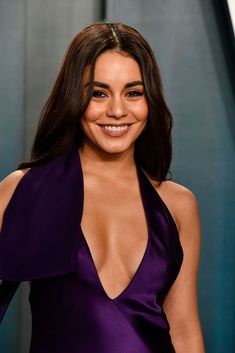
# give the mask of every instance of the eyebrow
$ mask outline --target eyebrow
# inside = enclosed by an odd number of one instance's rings
[[[128,88],[133,87],[139,85],[140,85],[144,86],[143,82],[138,80],[136,81],[129,82],[125,84],[124,88]],[[96,81],[94,81],[94,86],[101,87],[101,88],[110,89],[110,85],[107,84],[102,82]],[[85,87],[89,86],[90,82],[86,83],[84,87]]]

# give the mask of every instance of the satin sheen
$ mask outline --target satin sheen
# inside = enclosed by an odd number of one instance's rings
[[[30,353],[175,353],[169,332],[169,325],[162,306],[166,295],[179,273],[183,258],[183,252],[175,223],[167,207],[138,164],[136,164],[140,190],[148,228],[148,243],[136,273],[127,287],[114,299],[109,298],[101,283],[90,251],[80,225],[83,209],[84,185],[80,158],[76,147],[42,166],[31,168],[20,181],[5,211],[0,239],[0,277],[6,283],[14,284],[19,281],[32,281],[29,299],[32,313],[32,335]]]

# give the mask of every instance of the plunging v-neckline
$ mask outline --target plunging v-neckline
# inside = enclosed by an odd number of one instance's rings
[[[100,287],[106,298],[111,301],[115,301],[119,299],[125,295],[127,291],[129,291],[134,284],[137,280],[140,272],[142,268],[149,249],[150,243],[150,228],[145,199],[143,189],[141,177],[142,172],[140,167],[136,164],[136,171],[141,199],[143,208],[144,209],[145,219],[147,226],[147,242],[144,253],[134,274],[129,282],[125,288],[121,290],[121,292],[112,298],[109,296],[103,285],[97,270],[96,265],[89,246],[81,226],[82,216],[83,218],[84,204],[84,179],[82,166],[79,152],[77,149],[77,154],[80,168],[81,172],[81,199],[82,209],[80,219],[80,234],[85,245],[89,256],[89,260],[91,261],[92,265],[97,281],[97,283]]]

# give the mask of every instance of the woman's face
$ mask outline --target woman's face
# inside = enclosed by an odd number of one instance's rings
[[[93,95],[87,109],[81,119],[81,125],[84,135],[84,140],[83,147],[87,145],[93,149],[97,149],[101,152],[112,153],[120,153],[134,148],[135,141],[142,131],[146,123],[148,114],[148,107],[145,95],[141,72],[138,64],[132,57],[116,52],[109,51],[100,55],[96,60],[94,74],[94,84]],[[86,68],[84,76],[84,90],[88,86],[89,80],[89,68]]]

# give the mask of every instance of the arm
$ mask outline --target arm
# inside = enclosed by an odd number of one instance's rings
[[[6,208],[13,194],[18,183],[23,176],[27,172],[28,168],[23,170],[18,170],[8,175],[5,179],[0,182],[0,233],[2,228],[3,216]],[[0,284],[0,324],[15,293],[20,283],[20,282],[4,280]]]
[[[0,183],[0,232],[2,226],[3,216],[6,208],[12,196],[19,181],[30,168],[26,168],[28,169],[17,170],[13,172],[3,179]]]
[[[177,199],[175,209],[175,213],[177,217],[179,228],[180,241],[184,252],[184,258],[181,269],[177,278],[167,295],[164,303],[164,307],[170,326],[170,332],[173,344],[177,353],[205,353],[203,338],[198,311],[197,294],[197,277],[199,261],[200,247],[200,221],[198,204],[196,198],[192,192],[185,188],[181,188],[177,193]]]

